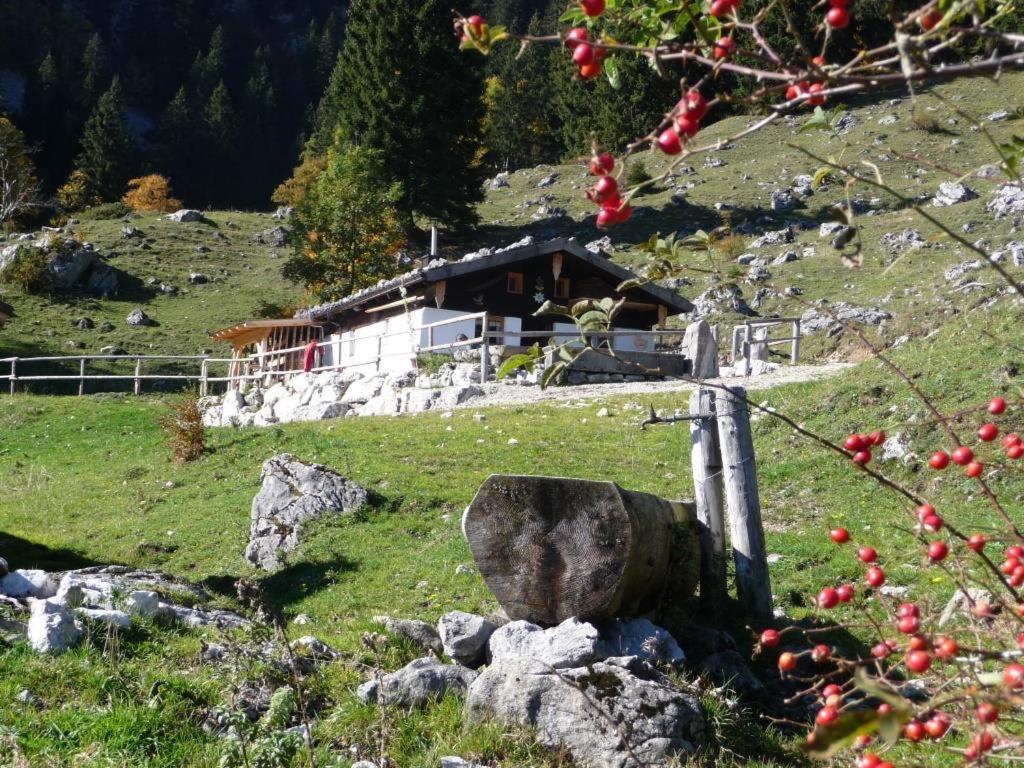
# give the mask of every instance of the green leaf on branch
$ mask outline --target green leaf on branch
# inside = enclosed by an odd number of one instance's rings
[[[535,370],[538,363],[542,356],[542,352],[538,343],[534,343],[526,353],[517,354],[511,356],[503,362],[496,374],[497,379],[500,380],[509,376],[521,369],[531,372]]]
[[[829,179],[833,176],[833,169],[827,166],[823,166],[816,171],[812,179],[812,189],[817,190]]]
[[[569,308],[563,305],[560,305],[550,300],[547,300],[533,313],[535,317],[555,315],[553,316],[559,316],[572,317]]]
[[[1021,179],[1022,163],[1024,160],[1024,137],[1014,135],[1007,143],[1000,144],[999,149],[1003,159],[1003,167],[1008,176],[1014,179]]]
[[[840,126],[841,122],[847,111],[845,107],[839,106],[827,111],[818,106],[816,106],[810,119],[800,128],[800,132],[804,132],[816,130],[825,130],[835,134]]]
[[[614,57],[609,57],[603,63],[603,69],[604,73],[607,78],[609,83],[614,90],[620,90],[622,85],[620,72],[618,62]]]

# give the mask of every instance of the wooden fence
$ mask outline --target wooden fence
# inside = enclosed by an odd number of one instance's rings
[[[743,359],[743,376],[750,376],[752,356],[760,354],[766,360],[771,346],[790,345],[790,361],[794,366],[798,363],[800,351],[801,331],[801,318],[769,318],[767,319],[747,320],[744,324],[734,327],[732,332],[731,357],[734,364]],[[791,336],[770,338],[770,334],[775,327],[791,327]]]

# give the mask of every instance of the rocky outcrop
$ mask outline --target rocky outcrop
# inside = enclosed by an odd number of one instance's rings
[[[131,327],[143,327],[155,325],[155,323],[141,308],[137,307],[132,310],[126,318],[126,324]]]
[[[878,309],[859,307],[854,306],[845,302],[838,302],[830,306],[831,311],[836,317],[814,308],[806,310],[801,317],[801,330],[807,334],[812,334],[841,327],[837,320],[862,325],[879,325],[893,316],[889,313]]]
[[[303,525],[327,513],[348,514],[362,507],[367,501],[367,493],[365,489],[320,464],[305,464],[289,454],[282,454],[265,461],[261,475],[261,489],[252,502],[250,540],[245,553],[246,559],[253,565],[266,570],[277,569],[282,563],[282,556],[297,548]]]
[[[28,247],[42,252],[46,260],[53,289],[58,292],[79,291],[102,297],[113,296],[118,290],[120,281],[116,270],[105,262],[90,243],[81,243],[58,232],[47,231],[37,236],[23,235],[16,243],[0,248],[0,276],[12,264],[19,249]]]
[[[1000,219],[1024,214],[1024,183],[1008,183],[999,188],[994,195],[992,200],[986,205],[986,210],[993,214],[996,219]]]
[[[169,221],[180,223],[200,222],[204,221],[204,216],[200,211],[192,209],[182,209],[172,213],[168,214],[164,217]]]
[[[27,628],[27,636],[30,647],[38,653],[59,654],[64,653],[77,643],[83,632],[82,626],[65,606],[55,599],[33,601]]]
[[[671,756],[692,754],[702,745],[706,726],[697,699],[672,687],[668,679],[635,657],[619,657],[581,667],[558,669],[531,658],[509,657],[491,665],[470,685],[465,707],[468,722],[493,721],[509,725],[535,728],[538,740],[547,747],[567,749],[575,765],[585,768],[630,768],[641,765],[663,765]]]
[[[460,611],[454,611],[442,616],[438,622],[438,633],[445,653],[459,664],[474,668],[484,661],[489,642],[497,629],[496,625],[483,617]]]

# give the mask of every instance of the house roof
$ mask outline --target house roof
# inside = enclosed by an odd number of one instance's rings
[[[509,266],[541,256],[565,252],[622,282],[637,277],[634,273],[616,264],[602,254],[585,248],[572,238],[558,238],[542,243],[534,243],[531,237],[501,249],[486,249],[468,254],[458,261],[435,260],[420,268],[391,279],[380,281],[375,285],[339,300],[323,304],[298,312],[296,317],[324,321],[341,312],[418,284],[430,284],[494,268]],[[631,289],[629,293],[642,294],[678,313],[687,313],[693,310],[693,304],[672,290],[650,283]]]

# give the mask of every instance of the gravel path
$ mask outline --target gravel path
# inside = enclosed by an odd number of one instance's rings
[[[617,383],[553,387],[543,390],[538,386],[518,386],[503,384],[488,384],[485,389],[486,394],[463,403],[459,408],[475,408],[513,406],[538,402],[547,402],[586,399],[597,399],[625,395],[644,395],[671,392],[684,392],[693,390],[697,385],[684,381]],[[783,366],[773,372],[753,377],[729,376],[709,381],[730,385],[744,385],[748,391],[767,389],[784,384],[819,380],[837,375],[853,365],[849,363],[830,363],[825,365]]]

